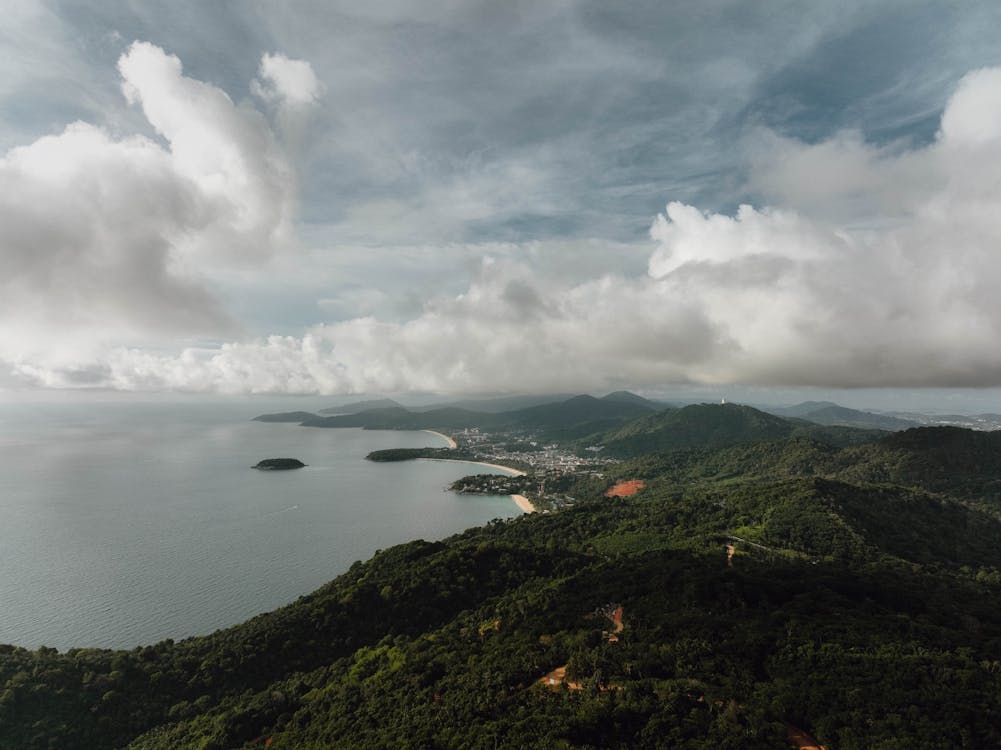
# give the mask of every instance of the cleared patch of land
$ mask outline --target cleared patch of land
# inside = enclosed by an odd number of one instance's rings
[[[620,482],[605,492],[605,497],[628,497],[633,495],[645,487],[645,483],[641,480],[636,479]]]

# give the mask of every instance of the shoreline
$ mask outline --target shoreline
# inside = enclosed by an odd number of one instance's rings
[[[526,514],[535,513],[537,510],[533,503],[526,497],[523,495],[517,494],[511,496],[512,499],[519,508]]]
[[[498,464],[470,459],[452,458],[439,458],[423,457],[418,460],[435,461],[441,461],[466,463],[485,466],[508,472],[513,476],[525,476],[527,472],[511,467]]]
[[[525,476],[527,472],[511,467],[483,461],[466,460],[462,462],[472,463],[510,472],[512,476]],[[461,460],[460,458],[455,460]]]
[[[514,476],[525,476],[526,472],[510,467],[497,464],[466,459],[434,458],[426,458],[421,460],[457,462],[473,464],[485,466],[508,472]],[[528,498],[523,495],[517,494],[509,495],[516,506],[526,514],[538,512],[534,505]]]
[[[420,431],[427,433],[438,436],[442,438],[447,441],[449,448],[453,449],[457,448],[457,444],[455,440],[449,436],[445,434],[432,430],[426,429]]]

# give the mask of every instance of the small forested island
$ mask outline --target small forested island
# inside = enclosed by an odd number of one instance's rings
[[[423,447],[421,448],[406,448],[377,450],[369,453],[366,457],[367,460],[375,462],[395,462],[413,460],[421,458],[467,460],[473,458],[472,454],[467,453],[448,448]]]
[[[286,470],[290,470],[302,468],[307,465],[300,460],[293,458],[269,458],[262,460],[252,468],[265,471]]]

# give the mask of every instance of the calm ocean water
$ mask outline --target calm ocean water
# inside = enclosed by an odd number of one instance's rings
[[[443,489],[458,476],[489,470],[461,463],[421,461],[375,465],[362,459],[373,449],[441,445],[441,439],[428,433],[321,429],[248,421],[267,408],[246,404],[0,404],[0,642],[32,647],[100,646],[122,648],[210,632],[295,600],[382,548],[416,538],[438,539],[494,518],[520,514],[509,497],[460,497]],[[262,458],[279,456],[299,457],[309,468],[290,472],[258,472],[248,468]]]

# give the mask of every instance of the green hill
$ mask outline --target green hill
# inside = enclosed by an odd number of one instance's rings
[[[984,432],[955,427],[923,427],[896,433],[878,442],[847,451],[839,457],[837,469],[839,475],[856,481],[893,483],[924,488],[931,491],[946,492],[972,500],[983,500],[1001,508],[1001,432]]]
[[[834,402],[824,401],[806,401],[792,406],[762,408],[762,410],[779,416],[793,418],[806,418],[808,414],[831,407],[839,407]]]
[[[542,405],[497,415],[501,425],[510,429],[529,429],[539,431],[546,440],[568,441],[613,428],[631,419],[652,413],[652,407],[628,400],[605,400],[586,395],[580,395],[559,403]]]
[[[641,455],[647,453],[694,447],[716,448],[746,442],[781,439],[789,436],[795,429],[794,423],[747,406],[732,404],[698,404],[661,412],[634,420],[597,438],[603,444],[607,455],[625,457]]]
[[[121,651],[0,648],[0,750],[44,748],[522,748],[785,748],[788,724],[806,730],[831,749],[1001,747],[1001,580],[996,547],[1001,534],[1000,506],[981,502],[984,489],[1001,479],[1001,435],[948,428],[910,430],[849,447],[800,433],[800,425],[742,407],[690,408],[634,420],[620,439],[688,430],[660,441],[685,447],[640,456],[610,468],[605,476],[581,476],[571,492],[580,501],[566,510],[492,523],[436,543],[418,541],[384,550],[298,602],[209,636]],[[628,499],[602,497],[616,479],[642,476],[647,486]],[[592,414],[590,401],[581,399],[558,414]]]
[[[844,428],[804,428],[795,426],[789,438],[739,443],[719,449],[690,447],[647,454],[626,464],[617,471],[642,476],[660,476],[676,482],[729,481],[751,478],[803,477],[816,476],[859,484],[890,484],[946,494],[972,502],[986,502],[1001,510],[1001,432],[985,432],[953,427],[923,427],[890,434]]]
[[[580,395],[558,403],[541,405],[503,414],[505,420],[513,424],[544,427],[550,428],[608,419],[620,420],[650,414],[654,409],[650,406],[628,400],[600,399],[586,395]]]
[[[632,404],[642,406],[652,410],[659,411],[667,408],[667,404],[651,400],[628,391],[615,391],[602,397],[601,400]]]

